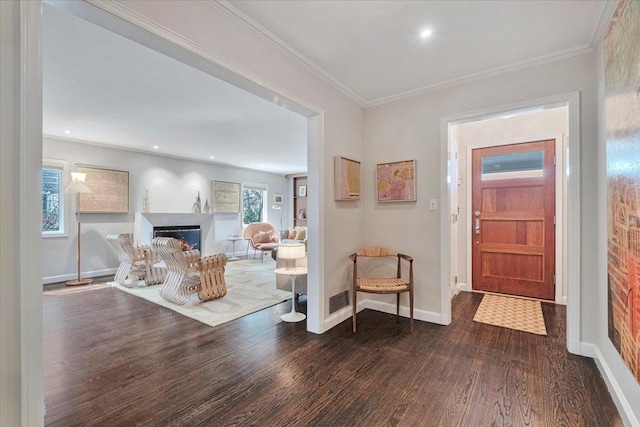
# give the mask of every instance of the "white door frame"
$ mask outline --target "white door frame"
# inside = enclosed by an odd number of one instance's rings
[[[541,98],[517,102],[511,104],[491,107],[443,117],[441,121],[441,170],[446,172],[441,174],[441,199],[446,207],[451,204],[447,178],[447,165],[449,146],[449,125],[465,121],[479,120],[483,117],[546,105],[561,104],[568,104],[569,126],[569,141],[565,159],[567,187],[566,198],[567,234],[567,261],[565,273],[567,278],[567,350],[574,354],[581,354],[581,345],[580,322],[581,318],[580,303],[580,271],[581,267],[580,252],[580,140],[580,109],[579,105],[580,95],[578,91],[574,91]],[[451,302],[449,288],[449,282],[451,267],[450,241],[451,235],[451,223],[448,212],[441,215],[441,322],[448,325],[451,321]]]
[[[472,150],[476,149],[509,145],[555,139],[556,166],[555,171],[555,209],[556,223],[554,228],[555,238],[555,270],[556,281],[555,286],[555,304],[566,304],[566,298],[561,290],[565,283],[564,269],[565,257],[567,252],[566,239],[563,232],[566,221],[565,214],[566,210],[564,192],[567,183],[566,166],[564,159],[565,144],[563,135],[549,134],[541,134],[523,138],[489,143],[485,142],[466,146],[466,163],[465,167],[467,172],[466,219],[472,218],[473,211],[472,202]],[[463,290],[472,291],[472,240],[470,237],[467,241],[466,254],[466,267],[468,282]],[[471,221],[467,221],[466,225],[462,227],[466,234],[471,237],[472,231]]]

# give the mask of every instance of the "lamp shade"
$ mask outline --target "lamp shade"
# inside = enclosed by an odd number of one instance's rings
[[[84,173],[72,172],[72,181],[68,187],[66,188],[65,192],[70,193],[92,193],[85,183],[86,174]]]
[[[276,204],[274,204],[273,206],[272,204],[272,209],[276,210],[280,210],[281,208],[281,206]]]
[[[300,243],[300,244],[297,243],[293,244],[280,244],[278,247],[278,257],[284,259],[297,259],[304,258],[305,254],[305,245]]]

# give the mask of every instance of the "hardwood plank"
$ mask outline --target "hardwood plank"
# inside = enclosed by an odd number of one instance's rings
[[[290,310],[289,301],[214,328],[114,288],[94,285],[76,291],[47,286],[44,293],[46,426],[284,425],[299,426],[441,425],[445,426],[488,425],[623,425],[593,360],[567,354],[565,347],[565,308],[558,305],[542,304],[549,336],[543,337],[471,321],[482,295],[463,293],[454,299],[452,324],[447,327],[418,321],[411,335],[407,318],[396,323],[395,316],[368,310],[359,313],[359,333],[352,335],[349,319],[321,336],[307,333],[304,323],[281,323],[279,316]],[[301,298],[297,306],[305,312],[307,299]]]

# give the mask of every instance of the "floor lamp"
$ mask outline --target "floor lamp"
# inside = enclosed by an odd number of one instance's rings
[[[79,193],[92,193],[85,183],[86,174],[82,173],[72,172],[72,183],[66,188],[65,192],[71,194],[76,194],[76,208],[77,230],[77,279],[65,282],[66,286],[86,285],[92,283],[93,279],[81,279],[81,231]]]
[[[286,238],[282,236],[283,231],[282,228],[282,216],[281,205],[275,204],[273,206],[272,204],[272,209],[277,210],[279,211],[280,219],[279,223],[280,223],[279,233],[280,235],[280,239]]]

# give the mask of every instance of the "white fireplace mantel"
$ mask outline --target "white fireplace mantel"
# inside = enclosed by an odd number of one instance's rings
[[[134,241],[140,244],[151,244],[153,237],[153,227],[197,225],[201,227],[201,251],[203,255],[210,255],[214,254],[215,248],[215,237],[214,214],[184,213],[139,213],[135,213],[134,226]]]

